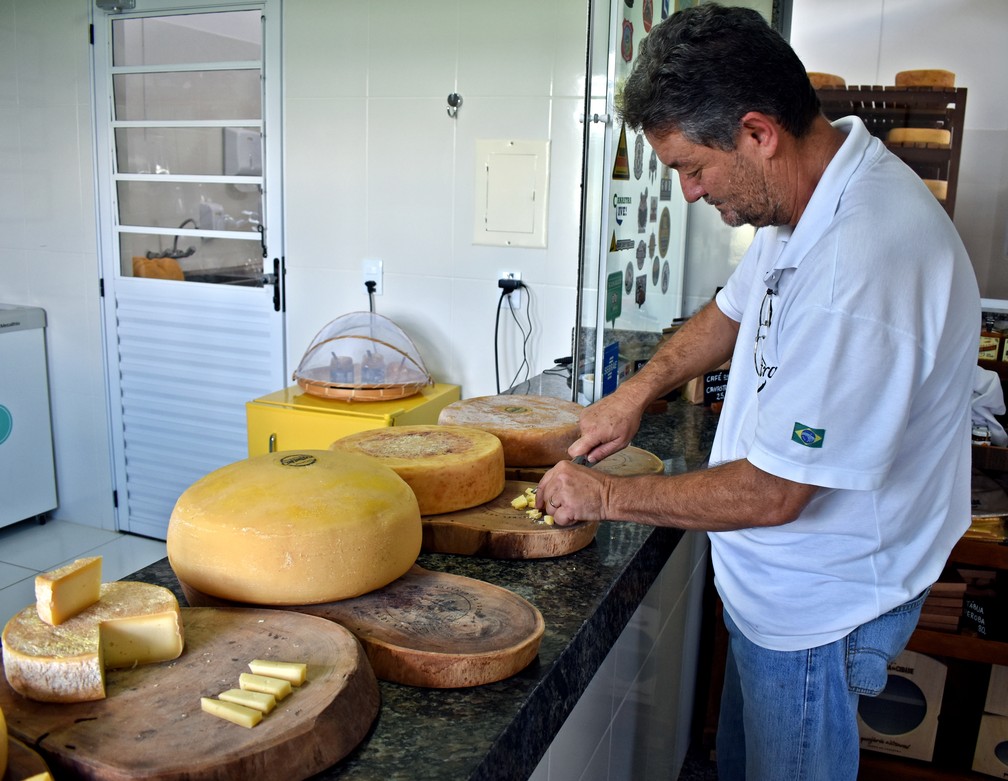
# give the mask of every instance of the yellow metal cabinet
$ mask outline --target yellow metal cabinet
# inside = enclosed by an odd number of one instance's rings
[[[389,401],[346,401],[325,399],[306,394],[297,384],[246,403],[249,457],[276,451],[296,449],[326,449],[338,438],[361,431],[393,426],[428,424],[436,424],[440,411],[449,404],[460,399],[460,386],[437,383],[410,397]]]

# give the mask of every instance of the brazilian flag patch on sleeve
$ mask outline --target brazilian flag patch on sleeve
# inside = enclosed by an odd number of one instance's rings
[[[816,429],[796,421],[794,425],[792,436],[792,441],[809,448],[822,448],[825,434],[825,429]]]

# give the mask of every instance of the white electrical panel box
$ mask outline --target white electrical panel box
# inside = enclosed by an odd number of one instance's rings
[[[547,247],[547,233],[549,166],[549,140],[476,140],[476,152],[473,243],[500,246],[543,248]]]

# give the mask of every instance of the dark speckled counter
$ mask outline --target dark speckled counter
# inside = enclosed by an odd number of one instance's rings
[[[381,682],[381,711],[367,739],[341,763],[318,775],[318,779],[441,781],[528,778],[682,537],[682,532],[615,522],[602,523],[594,543],[571,556],[548,560],[502,561],[457,556],[422,554],[417,563],[426,568],[476,578],[511,590],[534,604],[543,613],[546,627],[537,660],[518,675],[498,683],[464,689],[423,689]],[[708,410],[675,400],[665,412],[646,415],[634,444],[660,456],[672,474],[702,466],[709,451],[717,418]],[[178,583],[165,559],[129,577],[168,586],[185,605]]]

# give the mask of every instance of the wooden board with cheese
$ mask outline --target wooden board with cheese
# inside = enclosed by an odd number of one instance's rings
[[[57,774],[96,781],[117,781],[141,777],[153,781],[176,781],[200,779],[271,778],[304,779],[338,762],[361,742],[378,713],[379,703],[378,683],[359,643],[350,632],[333,622],[296,612],[270,609],[227,609],[201,607],[181,609],[185,630],[185,650],[173,661],[106,672],[106,698],[97,701],[68,703],[35,702],[20,695],[0,676],[0,703],[11,735],[37,749]],[[237,683],[252,658],[305,661],[308,681],[253,728],[248,729],[201,712],[201,697],[214,697]]]
[[[534,559],[564,556],[582,549],[592,542],[599,526],[598,522],[589,522],[563,527],[538,523],[530,519],[525,512],[512,506],[512,500],[537,484],[528,481],[507,480],[502,494],[495,499],[480,506],[452,513],[422,517],[423,536],[422,549],[429,552],[480,556],[497,559]]]
[[[355,635],[362,644],[376,676],[382,680],[426,688],[451,688],[475,686],[502,680],[520,672],[536,657],[545,627],[540,611],[513,592],[473,578],[427,570],[415,565],[409,572],[387,586],[362,596],[331,603],[288,606],[284,610],[303,612],[339,623]],[[184,595],[190,605],[221,605],[234,604],[202,593],[180,580]]]

